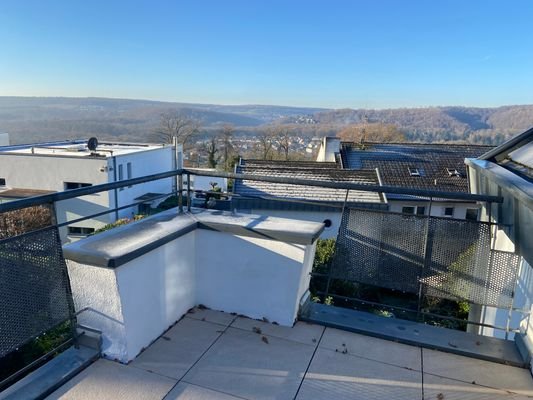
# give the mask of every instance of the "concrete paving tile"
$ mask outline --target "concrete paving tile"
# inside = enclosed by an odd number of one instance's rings
[[[103,400],[107,399],[114,400],[141,400],[162,399],[176,383],[176,380],[154,374],[129,366],[106,360],[100,359],[68,382],[49,396],[47,400],[58,399],[81,400]]]
[[[319,348],[316,353],[297,397],[298,400],[313,400],[320,399],[351,400],[390,399],[399,400],[414,400],[422,398],[421,372],[407,369],[325,349]]]
[[[247,318],[239,317],[230,326],[234,328],[244,329],[250,331],[259,331],[264,335],[276,337],[316,346],[325,328],[319,325],[302,322],[298,322],[292,327],[287,327]]]
[[[225,312],[208,309],[201,309],[196,307],[191,310],[185,315],[188,318],[209,322],[216,323],[221,325],[228,326],[232,323],[236,316]]]
[[[229,327],[227,331],[185,376],[183,381],[226,393],[251,399],[292,399],[295,395],[314,351],[315,347],[291,341],[263,335]]]
[[[474,382],[480,385],[486,386],[513,392],[522,395],[533,396],[533,380],[529,371],[524,369],[456,355],[437,351],[424,349],[423,351],[424,363],[424,372],[426,373],[459,380],[465,382],[470,383]]]
[[[171,378],[180,379],[187,371],[201,356],[206,350],[217,338],[225,328],[224,326],[194,319],[184,318],[137,357],[130,365],[150,372],[154,372]]]
[[[216,391],[208,389],[194,385],[182,382],[179,382],[167,395],[163,400],[238,400],[243,398],[237,397]]]
[[[327,328],[318,347],[341,352],[346,350],[349,354],[359,356],[386,363],[415,370],[421,370],[421,353],[419,348],[390,341],[331,328]]]
[[[518,400],[518,397],[501,390],[445,378],[438,377],[433,375],[424,374],[424,395],[425,399],[460,400]]]

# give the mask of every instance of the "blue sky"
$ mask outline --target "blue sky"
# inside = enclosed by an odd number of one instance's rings
[[[533,1],[447,1],[379,1],[321,1],[229,0],[207,1],[47,1],[1,0],[0,5],[0,95],[47,96],[93,96],[223,104],[272,104],[342,108],[347,107],[385,108],[442,105],[491,106],[533,103]]]

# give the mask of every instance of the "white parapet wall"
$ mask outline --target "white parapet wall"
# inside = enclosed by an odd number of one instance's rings
[[[0,133],[0,146],[6,146],[10,145],[9,133]]]
[[[123,362],[130,361],[194,306],[200,304],[216,310],[236,313],[259,319],[263,318],[291,327],[296,319],[300,300],[307,294],[317,238],[323,229],[323,224],[318,223],[252,215],[241,215],[203,210],[180,214],[174,209],[149,218],[90,237],[64,247],[76,311],[80,312],[77,323],[103,331],[103,352],[106,357]]]

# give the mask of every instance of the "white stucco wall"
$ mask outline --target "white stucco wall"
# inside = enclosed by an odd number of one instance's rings
[[[0,133],[0,146],[6,146],[10,144],[10,140],[9,135],[8,133]]]
[[[105,332],[102,336],[102,350],[104,355],[113,358],[121,359],[127,352],[126,340],[119,340],[126,337],[126,333],[122,308],[115,271],[111,269],[96,267],[77,263],[71,260],[67,260],[67,265],[75,309],[80,311],[86,308],[89,309],[80,313],[77,318],[79,324]]]
[[[131,360],[195,305],[202,304],[212,309],[242,314],[252,318],[266,318],[281,325],[292,326],[296,318],[300,300],[308,289],[316,244],[298,244],[254,236],[237,236],[231,233],[198,228],[181,236],[113,269],[67,261],[76,310],[92,308],[79,314],[79,323],[103,331],[103,353],[109,358],[127,362]],[[104,248],[110,240],[111,231],[106,233]],[[287,226],[288,220],[279,220],[280,227]],[[271,228],[276,221],[267,224]],[[96,241],[97,236],[87,240]]]
[[[448,207],[454,207],[454,212],[453,219],[466,219],[466,211],[470,208],[479,210],[481,206],[475,203],[446,202],[434,201],[431,206],[431,216],[444,217],[444,209]],[[389,196],[389,209],[393,212],[402,212],[402,207],[408,207],[425,206],[425,215],[427,215],[429,208],[429,202],[397,200],[391,200]]]
[[[306,246],[263,239],[230,235],[206,230],[197,230],[197,242],[203,249],[197,252],[197,302],[213,309],[245,315],[252,318],[260,319],[264,317],[271,321],[287,326],[292,326],[296,317],[299,298],[302,269],[305,259]]]
[[[125,326],[127,355],[131,359],[160,335],[196,304],[195,250],[196,232],[191,232],[144,255],[131,261],[115,270]]]
[[[116,269],[110,269],[88,265],[82,265],[67,259],[70,280],[76,310],[81,310],[87,307],[91,309],[81,313],[78,318],[79,323],[103,332],[103,342],[102,351],[105,356],[125,362],[131,359],[175,322],[196,304],[195,281],[195,233],[191,232],[175,240],[147,253]]]

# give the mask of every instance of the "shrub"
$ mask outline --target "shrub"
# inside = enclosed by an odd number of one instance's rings
[[[335,239],[319,239],[317,242],[316,252],[313,267],[313,272],[322,273],[327,273],[334,254],[335,248]]]
[[[138,214],[140,215],[136,215],[132,218],[125,218],[119,219],[116,221],[112,223],[106,225],[101,228],[98,229],[93,232],[92,235],[106,231],[114,228],[120,226],[128,224],[132,222],[137,221],[144,218],[145,216],[146,215]]]

